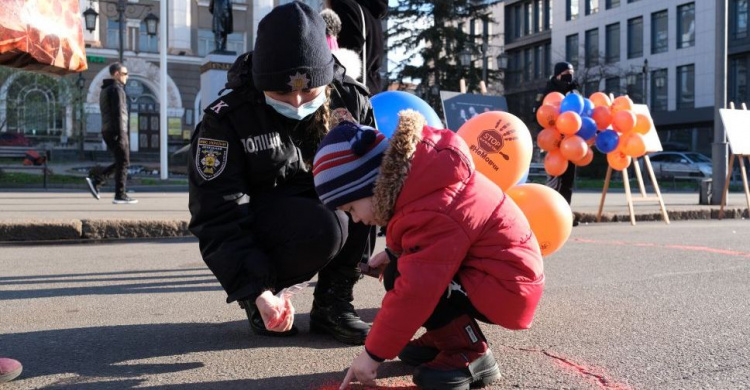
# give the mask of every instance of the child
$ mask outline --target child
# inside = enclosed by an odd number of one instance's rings
[[[365,343],[365,350],[354,361],[341,387],[345,388],[354,377],[364,384],[372,385],[380,362],[398,356],[405,363],[416,365],[414,383],[426,389],[465,389],[487,385],[500,376],[498,366],[476,321],[498,324],[509,329],[525,329],[530,326],[544,283],[542,259],[538,243],[521,211],[501,189],[475,169],[468,147],[460,137],[449,130],[438,130],[427,127],[421,114],[408,110],[401,113],[398,126],[390,140],[374,129],[345,122],[331,130],[323,140],[314,159],[313,171],[316,190],[325,205],[350,213],[353,220],[386,227],[386,251],[369,259],[370,267],[385,267],[383,278],[387,292]],[[419,338],[409,341],[421,325],[428,331]]]

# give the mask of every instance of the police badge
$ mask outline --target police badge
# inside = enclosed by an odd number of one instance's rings
[[[195,162],[197,170],[201,177],[206,180],[211,180],[219,176],[224,169],[226,165],[229,143],[226,141],[203,138],[199,138],[197,148]]]

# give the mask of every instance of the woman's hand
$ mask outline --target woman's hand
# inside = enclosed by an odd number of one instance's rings
[[[265,326],[267,330],[277,332],[285,332],[291,329],[294,321],[294,316],[295,310],[289,299],[284,299],[277,297],[270,291],[264,291],[255,301]]]
[[[362,384],[368,386],[374,386],[378,368],[381,363],[372,359],[367,352],[363,351],[353,362],[351,366],[348,370],[344,380],[338,390],[345,390],[354,378]]]

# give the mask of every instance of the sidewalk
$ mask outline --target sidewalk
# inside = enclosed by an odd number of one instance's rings
[[[0,242],[19,241],[99,239],[169,237],[189,236],[187,226],[189,221],[188,196],[187,192],[135,192],[130,194],[140,202],[133,205],[116,205],[111,203],[113,193],[103,192],[101,200],[97,201],[86,191],[0,191]],[[719,206],[698,206],[698,193],[665,193],[664,198],[670,220],[703,219],[717,219]],[[595,222],[601,196],[601,192],[576,192],[573,197],[572,210],[578,214],[582,222]],[[630,222],[624,192],[609,192],[604,206],[602,222]],[[744,192],[730,193],[725,213],[725,219],[748,218],[747,204]],[[634,209],[637,221],[662,221],[657,202],[635,203]],[[635,193],[634,197],[640,197],[640,193]]]

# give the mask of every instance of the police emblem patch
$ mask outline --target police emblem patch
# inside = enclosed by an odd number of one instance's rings
[[[310,81],[308,78],[306,73],[302,73],[296,72],[296,75],[290,75],[290,82],[286,83],[290,86],[292,91],[296,91],[304,89],[309,87]]]
[[[229,145],[227,141],[218,140],[203,138],[199,138],[197,148],[195,162],[197,170],[201,177],[206,180],[211,180],[219,176],[225,168],[226,164]]]

